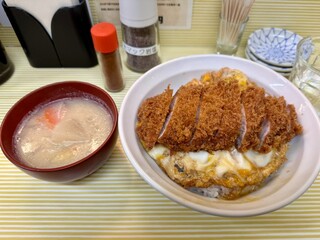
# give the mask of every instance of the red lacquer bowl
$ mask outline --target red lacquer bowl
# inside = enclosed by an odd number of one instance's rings
[[[31,92],[15,103],[5,116],[2,122],[0,132],[0,145],[4,154],[13,164],[26,173],[33,177],[47,181],[56,182],[71,182],[85,177],[91,174],[101,167],[109,158],[113,150],[117,140],[118,134],[117,126],[118,118],[118,110],[111,96],[104,90],[94,85],[88,83],[75,81],[66,81],[47,85]],[[86,157],[74,163],[56,168],[42,169],[30,167],[21,162],[15,152],[13,138],[16,130],[19,124],[26,115],[40,105],[64,98],[69,98],[71,97],[88,97],[104,105],[109,111],[112,116],[113,122],[113,126],[111,132],[107,138],[99,148]]]

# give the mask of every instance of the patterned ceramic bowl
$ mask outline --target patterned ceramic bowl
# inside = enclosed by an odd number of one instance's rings
[[[267,63],[260,60],[252,54],[248,48],[248,46],[245,51],[245,54],[246,58],[250,60],[265,66],[279,73],[286,73],[290,74],[291,70],[292,72],[292,67],[283,67],[271,65]]]
[[[288,67],[292,67],[295,60],[296,53],[296,49],[298,42],[303,38],[295,33],[285,29],[277,28],[263,28],[258,30],[257,30],[250,35],[248,41],[248,47],[251,52],[258,58],[266,62],[277,66]]]

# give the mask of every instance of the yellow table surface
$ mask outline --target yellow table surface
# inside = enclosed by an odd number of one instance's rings
[[[320,178],[318,178],[307,192],[293,203],[277,211],[261,216],[241,218],[226,218],[208,215],[191,210],[168,199],[148,185],[136,172],[124,154],[119,140],[110,159],[100,170],[86,178],[69,184],[59,184],[46,182],[32,178],[21,171],[8,161],[0,150],[0,239],[134,239],[210,239],[215,238],[222,239],[320,239]],[[9,80],[0,85],[0,122],[8,110],[16,101],[29,92],[39,87],[50,83],[67,80],[76,80],[89,82],[103,87],[99,66],[87,69],[63,69],[31,68],[21,48],[7,47],[7,52],[15,66],[15,73]],[[193,54],[213,53],[213,49],[207,48],[186,48],[162,47],[161,51],[164,61],[181,56]],[[119,108],[128,89],[140,75],[132,72],[125,68],[124,73],[127,87],[121,92],[111,94]],[[239,54],[244,54],[242,49]]]

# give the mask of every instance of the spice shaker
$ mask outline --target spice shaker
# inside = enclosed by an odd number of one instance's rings
[[[121,28],[122,32],[122,43],[125,54],[125,62],[128,68],[137,72],[145,72],[157,65],[161,62],[159,52],[159,36],[158,21],[157,0],[119,0]]]
[[[105,82],[105,88],[110,91],[115,92],[122,90],[124,87],[124,82],[122,72],[122,67],[118,41],[116,29],[114,25],[110,23],[104,22],[96,24],[91,28],[91,34],[95,50],[99,53],[99,61],[102,71]]]

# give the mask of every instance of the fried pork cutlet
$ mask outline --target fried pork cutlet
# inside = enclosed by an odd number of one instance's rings
[[[217,134],[210,140],[211,150],[215,151],[223,149],[228,150],[234,147],[237,138],[240,132],[241,122],[241,103],[240,99],[241,93],[239,85],[237,81],[231,81],[228,83],[222,81],[226,84],[221,88],[222,96],[222,100],[224,103],[222,109],[222,117],[218,129]]]
[[[298,121],[297,114],[295,110],[295,107],[291,104],[290,103],[287,107],[287,109],[289,116],[289,121],[288,132],[286,141],[288,142],[292,140],[295,136],[302,134],[303,129],[299,122]]]
[[[139,109],[137,131],[142,142],[148,150],[157,142],[174,151],[198,151],[203,150],[207,151],[228,150],[235,147],[241,152],[245,152],[251,149],[261,153],[266,153],[290,141],[293,137],[302,133],[302,128],[297,119],[297,115],[293,105],[287,105],[283,97],[266,96],[264,89],[251,84],[239,84],[237,80],[232,81],[229,76],[220,71],[216,73],[207,73],[203,75],[201,81],[193,80],[180,88],[172,99],[172,90],[167,89],[163,94],[146,100]],[[218,79],[219,75],[228,77],[227,81]],[[242,74],[239,79],[243,79]]]
[[[286,104],[284,97],[279,97],[279,98],[271,96],[265,96],[266,114],[266,120],[267,122],[261,132],[260,143],[259,145],[255,147],[255,150],[261,153],[266,153],[270,152],[273,148],[277,148],[283,144],[287,143],[287,135],[289,131],[288,126],[290,126],[290,120]]]
[[[180,144],[179,148],[187,152],[192,151],[196,151],[199,149],[204,149],[209,150],[209,144],[210,140],[217,134],[222,117],[222,110],[224,103],[222,100],[223,91],[220,89],[226,84],[221,81],[216,81],[211,84],[204,87],[201,98],[197,121],[195,127],[195,131],[191,141],[186,144]]]
[[[168,87],[162,94],[146,99],[141,105],[138,111],[137,120],[136,131],[144,147],[149,150],[154,146],[158,139],[160,132],[168,114],[173,92],[173,90]]]
[[[190,141],[185,144],[178,144],[175,146],[175,150],[190,152],[189,151],[205,150],[210,151],[224,149],[229,149],[233,147],[240,130],[241,112],[239,105],[240,105],[240,89],[238,83],[234,81],[229,83],[222,81],[215,81],[205,86],[201,96],[198,116],[196,119],[195,131]]]
[[[241,96],[242,114],[242,121],[241,132],[237,140],[236,147],[241,152],[245,152],[254,147],[258,146],[260,142],[259,136],[262,129],[262,124],[266,116],[265,109],[265,104],[264,100],[265,94],[265,89],[255,86],[250,86],[242,92]]]
[[[179,144],[185,144],[190,142],[195,130],[196,121],[200,100],[202,90],[202,86],[199,82],[195,80],[190,82],[179,89],[175,98],[173,106],[166,123],[158,139],[158,142],[164,145],[169,147],[170,149],[175,150]]]

